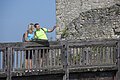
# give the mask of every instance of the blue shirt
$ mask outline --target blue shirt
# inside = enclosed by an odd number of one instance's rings
[[[34,31],[32,34],[28,33],[28,40],[30,40],[34,39]]]

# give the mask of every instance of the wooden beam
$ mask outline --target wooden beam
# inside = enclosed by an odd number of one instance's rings
[[[120,40],[118,43],[118,49],[116,50],[118,50],[117,63],[118,71],[116,73],[116,79],[114,80],[120,80]]]

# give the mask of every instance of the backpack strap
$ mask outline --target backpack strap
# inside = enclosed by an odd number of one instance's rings
[[[37,39],[38,39],[38,36],[36,34],[36,30],[34,33],[34,39],[36,35]]]
[[[42,27],[41,29],[46,33],[44,29]]]

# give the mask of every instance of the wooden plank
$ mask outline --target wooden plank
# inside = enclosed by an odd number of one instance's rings
[[[105,64],[110,64],[110,61],[109,63],[110,59],[109,58],[110,54],[109,47],[105,47],[105,58],[106,56],[105,60]]]
[[[26,50],[23,50],[24,53],[22,54],[24,55],[23,64],[24,68],[22,69],[26,69]]]
[[[53,54],[51,48],[50,50],[50,58],[49,56],[50,60],[50,65],[49,63],[50,67],[52,67],[52,59],[53,55],[52,57]]]
[[[37,59],[38,55],[37,57],[38,51],[39,50],[35,50],[35,68],[37,71]]]
[[[111,64],[110,61],[110,54],[111,56],[110,51],[110,47],[106,47],[107,51],[106,50],[106,55],[107,59],[106,57],[106,63]]]
[[[37,58],[38,50],[35,50],[35,69],[37,69]]]
[[[62,66],[62,62],[61,58],[63,57],[61,57],[62,51],[62,49],[59,49],[59,61],[58,66]]]
[[[80,56],[79,59],[80,57],[79,65],[82,65],[82,48],[80,46],[80,53],[79,51]]]
[[[93,64],[92,61],[92,52],[95,52],[91,49],[93,48],[95,48],[90,46],[88,52],[88,65],[92,65]]]
[[[58,67],[59,61],[59,49],[56,49],[56,67]]]
[[[3,69],[3,53],[0,49],[0,70],[4,70]],[[1,72],[2,71],[0,71],[0,72]]]
[[[11,74],[11,54],[12,50],[11,52],[12,49],[11,48],[7,48],[7,79],[5,80],[11,80],[12,75]]]
[[[18,67],[18,51],[16,51],[16,65],[15,63],[17,69]]]
[[[41,67],[42,69],[45,68],[45,61],[46,63],[45,59],[46,57],[45,56],[46,52],[45,51],[47,49],[42,49],[43,51],[41,54],[42,55],[41,60],[42,60],[41,63],[42,66]]]
[[[105,64],[106,62],[106,57],[107,59],[106,54],[106,47],[103,46],[103,57],[102,64]]]
[[[60,58],[61,53],[61,49],[57,49],[57,67],[61,66],[61,56]]]
[[[71,58],[72,62],[72,65],[74,65],[74,53],[75,55],[74,51],[74,47],[70,50],[72,50],[72,58],[71,56],[72,60]]]
[[[39,68],[42,68],[43,56],[42,58],[43,53],[41,51],[44,49],[41,50],[40,48],[38,55],[38,60]]]
[[[76,64],[77,66],[79,61],[79,57],[78,50],[79,48],[76,48]]]
[[[83,48],[83,55],[82,53],[83,60],[83,64],[81,65],[85,66],[86,64],[86,48],[87,47]]]
[[[3,61],[5,62],[3,62],[4,66],[3,64],[4,71],[5,73],[5,71],[7,67],[6,68],[7,62],[6,63],[7,59],[7,55],[6,57],[7,53],[6,48],[4,51],[4,56],[2,57],[4,57]]]
[[[59,49],[56,49],[56,67],[60,66],[59,65]]]
[[[35,50],[32,50],[32,69],[34,69],[34,60],[35,56],[34,58],[35,52]]]
[[[96,45],[102,45],[106,46],[111,45],[116,45],[116,43],[120,40],[118,39],[101,39],[103,40],[97,39],[99,40],[78,40],[68,41],[69,45],[81,45],[85,46],[83,45],[87,46],[92,45],[93,47],[94,43]]]
[[[35,63],[37,71],[40,65],[40,69],[42,66],[41,57],[39,60],[39,56],[40,57],[42,53],[41,54],[41,49],[37,49],[39,50],[36,50],[36,54],[35,59],[36,57]]]
[[[113,64],[113,56],[112,58],[113,51],[113,47],[110,47],[110,57],[109,55],[110,59],[110,63]]]
[[[70,47],[69,50],[69,65],[72,65],[72,51]]]
[[[100,64],[98,65],[101,65],[103,61],[103,47],[100,47]]]
[[[118,48],[117,46],[118,50],[117,61],[118,72],[117,70],[116,74],[116,79],[114,80],[120,80],[120,40],[118,43]]]
[[[99,48],[100,47],[96,46],[97,48],[97,52],[96,50],[97,57],[96,64],[100,64],[100,59],[99,61],[100,57]]]
[[[22,69],[22,63],[23,61],[22,56],[23,54],[21,50],[20,52],[20,69]]]
[[[42,68],[45,67],[45,49],[43,49],[43,51],[42,56],[43,54],[42,61]]]
[[[86,57],[85,55],[86,59],[86,65],[90,65],[89,64],[90,57],[89,54],[92,54],[90,53],[91,49],[90,47],[85,48],[87,49],[86,52]]]
[[[15,67],[14,64],[15,66],[15,61],[14,57],[15,55],[15,51],[13,47],[12,50],[12,54],[11,52],[12,57],[11,55],[12,59],[11,57],[12,61],[11,60],[12,63],[11,64],[13,65],[11,65],[13,72]]]
[[[94,65],[97,65],[97,47],[95,46],[93,46],[94,58]]]
[[[46,68],[48,68],[49,64],[49,49],[47,49],[46,53],[45,57],[46,55]]]
[[[56,49],[54,49],[54,51],[53,56],[54,54],[53,59],[53,66],[56,66]]]
[[[28,70],[30,70],[30,50],[28,50],[28,56],[27,54],[28,60]]]
[[[45,56],[44,62],[44,66],[46,69],[47,61],[47,50],[49,49],[46,49],[45,52],[44,56]]]
[[[74,65],[76,65],[76,56],[77,58],[76,48],[75,47],[73,48],[74,54],[73,61],[74,59]]]

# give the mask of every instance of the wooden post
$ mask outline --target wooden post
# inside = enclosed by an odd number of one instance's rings
[[[120,80],[120,41],[118,41],[118,50],[117,63],[118,71],[116,73],[116,80]]]
[[[11,58],[12,54],[11,56],[12,49],[8,47],[6,48],[7,60],[6,58],[7,62],[7,76],[6,80],[11,80]]]
[[[63,53],[62,51],[63,58],[62,56],[63,60],[62,58],[63,64],[63,68],[65,72],[65,75],[63,76],[63,80],[69,80],[69,69],[68,64],[69,66],[68,61],[68,43],[66,41],[62,43],[62,49]]]
[[[3,67],[5,73],[6,67],[6,50],[4,48],[3,54],[2,58],[3,56]]]

